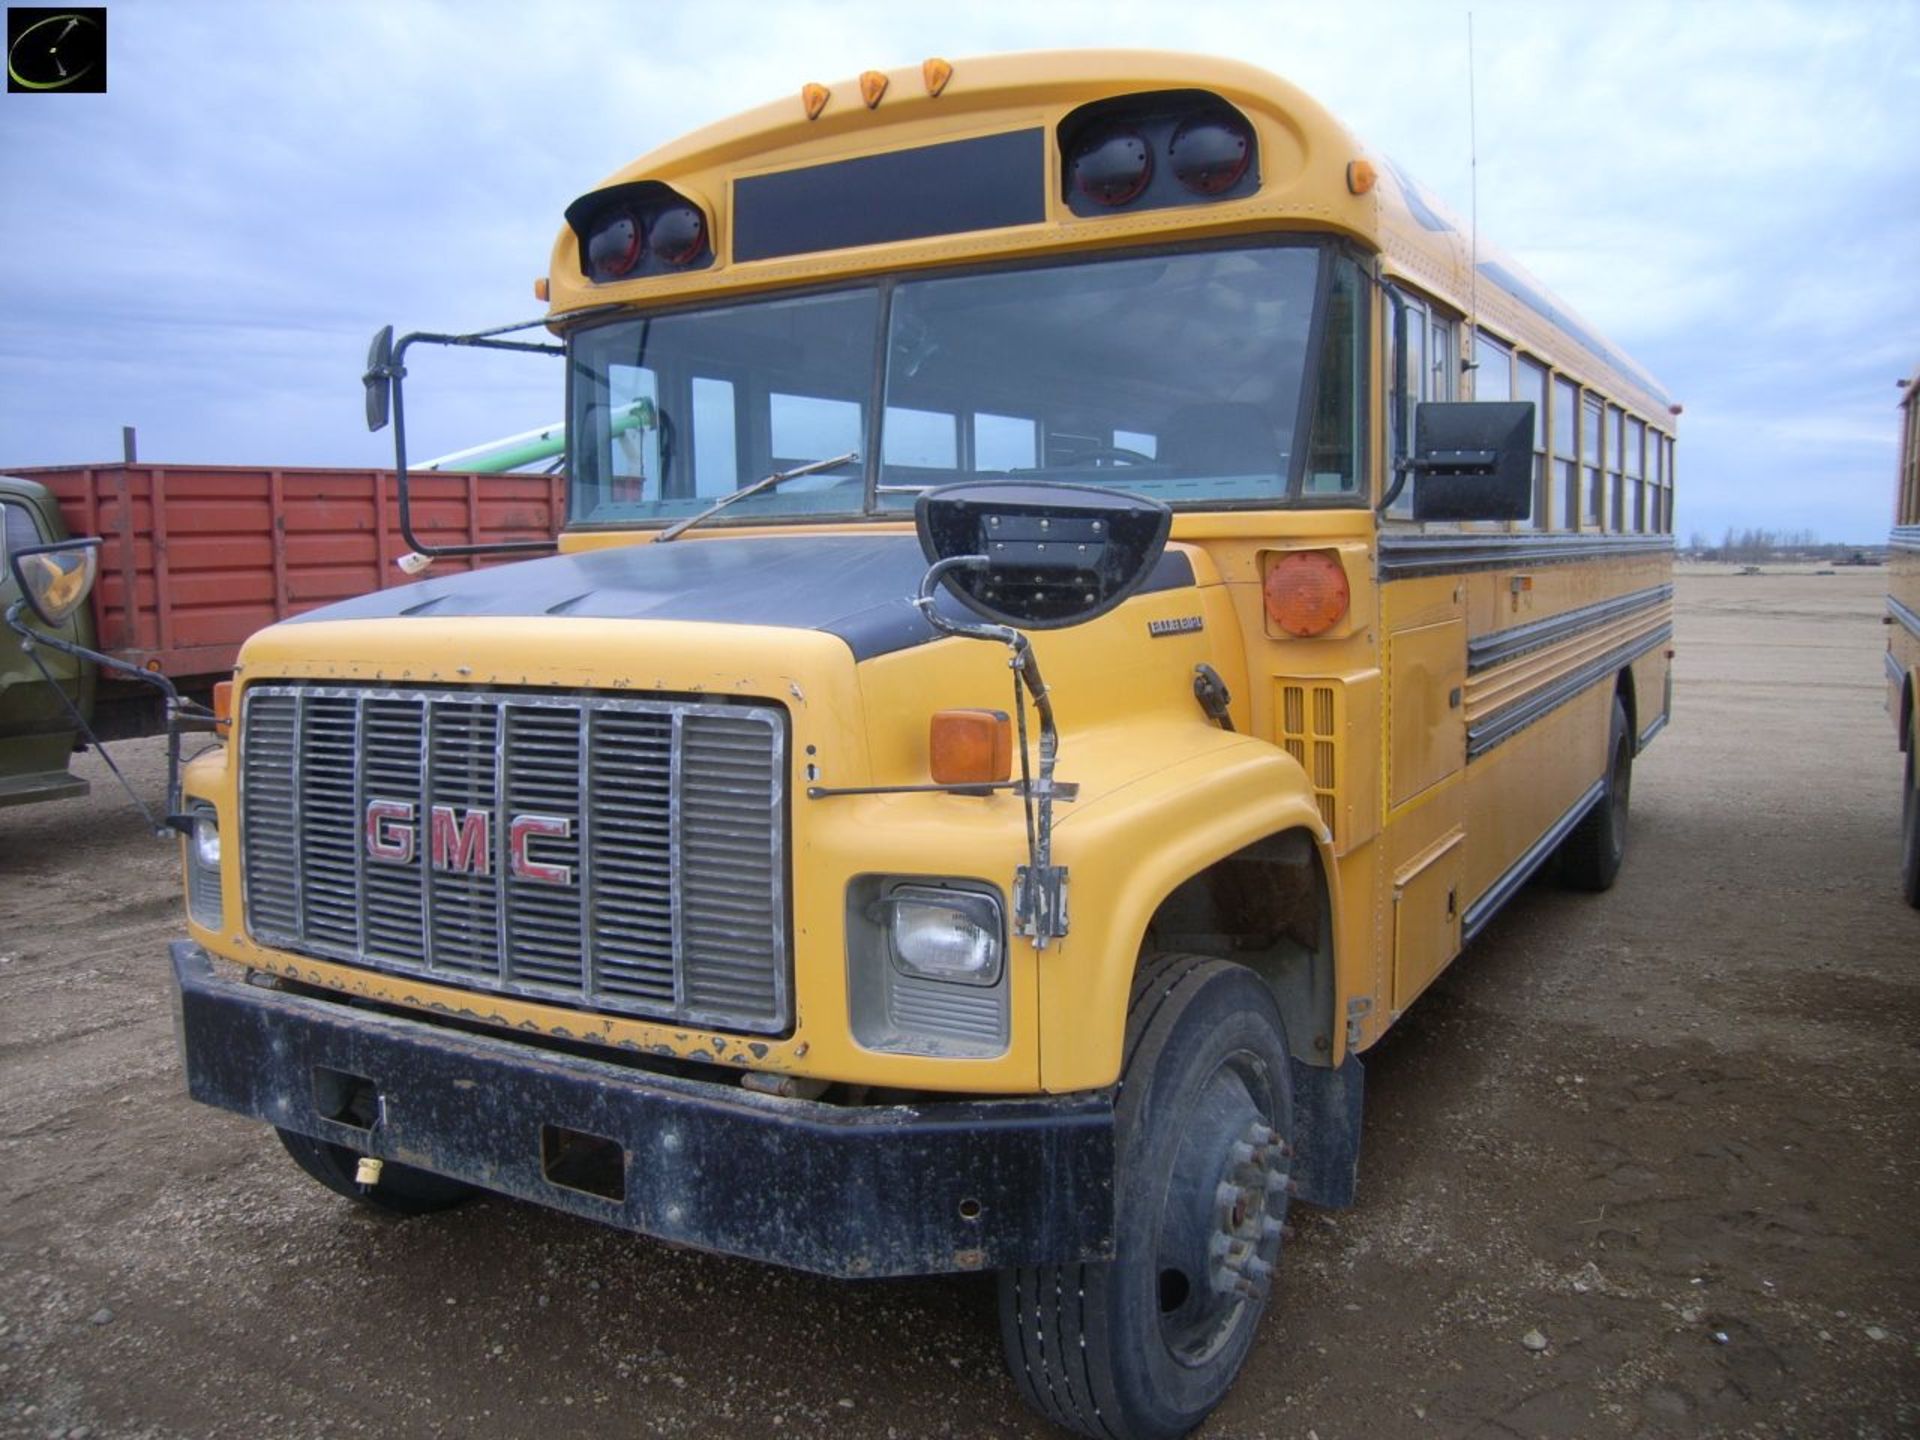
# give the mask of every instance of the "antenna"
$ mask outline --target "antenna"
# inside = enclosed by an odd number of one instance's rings
[[[1477,125],[1475,94],[1473,15],[1470,9],[1467,13],[1469,87],[1470,183],[1470,286],[1468,328],[1468,357],[1465,368],[1472,368],[1477,351]]]

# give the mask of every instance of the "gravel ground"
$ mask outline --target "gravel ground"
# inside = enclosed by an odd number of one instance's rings
[[[1305,1212],[1283,1264],[1279,1297],[1239,1386],[1202,1433],[1208,1437],[1611,1436],[1895,1437],[1920,1433],[1920,1227],[1913,1203],[1920,1062],[1920,917],[1896,896],[1898,759],[1881,705],[1881,571],[1831,575],[1679,575],[1677,717],[1638,768],[1631,856],[1614,892],[1593,898],[1534,883],[1370,1055],[1361,1201],[1347,1213]],[[504,1200],[397,1224],[363,1213],[304,1179],[263,1128],[183,1099],[166,1004],[163,943],[179,929],[174,849],[148,838],[91,756],[92,797],[0,815],[0,1435],[37,1437],[616,1436],[712,1434],[1042,1436],[1000,1373],[988,1280],[841,1284],[667,1248]],[[158,791],[161,756],[151,742],[119,751],[149,795]]]

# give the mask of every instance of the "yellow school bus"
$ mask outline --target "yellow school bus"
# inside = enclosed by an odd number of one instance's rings
[[[1226,1393],[1266,1308],[1290,1199],[1349,1204],[1357,1173],[1364,1054],[1537,870],[1604,891],[1623,862],[1634,757],[1668,720],[1675,414],[1652,378],[1295,87],[1242,63],[1100,51],[941,61],[813,85],[654,150],[570,205],[543,278],[543,333],[381,340],[368,367],[370,423],[404,422],[398,380],[413,342],[518,345],[563,363],[569,519],[555,555],[396,588],[274,626],[246,645],[223,722],[231,742],[185,772],[187,933],[173,950],[190,1093],[275,1125],[296,1161],[332,1188],[393,1211],[433,1210],[481,1186],[671,1241],[846,1277],[996,1270],[1006,1361],[1025,1398],[1066,1428],[1109,1438],[1184,1434]],[[429,561],[432,515],[410,519]]]
[[[1920,402],[1920,374],[1902,382],[1900,456],[1893,531],[1889,535],[1888,646],[1885,658],[1889,714],[1894,718],[1899,745],[1906,758],[1902,791],[1902,889],[1909,904],[1920,908],[1920,774],[1916,773],[1916,754],[1920,754],[1920,721],[1916,721],[1916,696],[1920,694]]]

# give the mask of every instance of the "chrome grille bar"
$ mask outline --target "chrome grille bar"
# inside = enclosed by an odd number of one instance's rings
[[[651,698],[260,683],[246,687],[241,738],[241,849],[248,930],[261,944],[468,988],[729,1030],[778,1034],[793,1020],[786,910],[785,714],[773,705],[720,705]],[[528,830],[516,869],[515,826]]]

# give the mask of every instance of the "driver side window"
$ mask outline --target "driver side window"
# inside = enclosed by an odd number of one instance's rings
[[[16,550],[45,543],[45,537],[41,535],[34,514],[27,506],[12,502],[0,502],[0,516],[4,516],[4,526],[0,528],[0,572],[9,569],[11,556]]]

